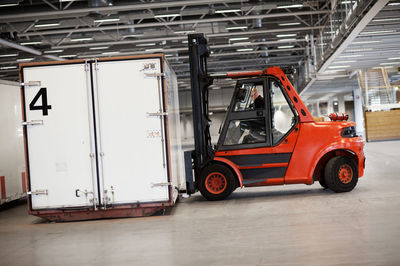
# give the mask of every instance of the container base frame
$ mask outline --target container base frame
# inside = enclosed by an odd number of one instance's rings
[[[118,208],[114,209],[110,208],[105,210],[101,209],[97,210],[90,209],[84,210],[56,210],[34,211],[30,211],[32,215],[54,222],[65,222],[78,221],[91,220],[113,218],[145,217],[153,215],[157,213],[165,210],[168,206],[159,206],[155,207],[149,207],[127,208],[122,209]]]

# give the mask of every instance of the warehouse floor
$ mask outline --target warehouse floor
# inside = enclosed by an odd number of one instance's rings
[[[400,265],[400,141],[368,143],[366,149],[367,163],[366,174],[360,181],[355,190],[349,193],[337,194],[322,189],[317,183],[312,186],[296,185],[281,187],[268,187],[238,190],[227,200],[219,202],[207,202],[199,195],[195,195],[188,199],[181,200],[168,216],[61,223],[47,223],[38,218],[27,215],[25,206],[19,206],[0,212],[0,265],[203,265]]]

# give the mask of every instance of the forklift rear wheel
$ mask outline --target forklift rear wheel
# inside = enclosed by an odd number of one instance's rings
[[[354,161],[348,157],[342,156],[338,156],[329,160],[325,167],[325,181],[328,187],[335,192],[348,192],[354,189],[358,181],[358,170],[356,165]]]
[[[201,176],[199,182],[198,187],[202,195],[208,200],[223,200],[231,194],[235,188],[235,180],[232,171],[227,167],[223,165],[219,164],[212,164],[202,169]]]

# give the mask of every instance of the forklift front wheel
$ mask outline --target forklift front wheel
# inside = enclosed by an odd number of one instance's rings
[[[342,156],[338,156],[329,160],[325,167],[325,181],[328,187],[335,192],[348,192],[354,189],[358,181],[358,170],[356,165],[354,161],[348,157]]]
[[[324,176],[321,176],[319,182],[321,186],[325,189],[328,189],[328,187],[326,183],[325,178]]]
[[[202,170],[201,175],[199,182],[198,187],[202,195],[208,200],[223,200],[231,194],[235,188],[235,180],[232,171],[227,167],[223,165],[219,164],[211,164],[206,167]]]

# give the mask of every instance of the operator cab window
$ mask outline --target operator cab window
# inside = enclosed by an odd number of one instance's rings
[[[265,118],[254,118],[256,119],[236,120],[230,120],[224,143],[224,145],[236,145],[245,144],[266,143],[266,135]]]
[[[263,86],[262,84],[250,83],[243,83],[239,86],[241,86],[237,92],[235,99],[234,106],[234,110],[235,112],[240,111],[247,111],[259,109],[264,109],[265,105]]]
[[[239,81],[232,102],[232,111],[229,115],[228,122],[226,129],[225,139],[223,141],[222,145],[226,146],[230,146],[251,144],[255,144],[259,146],[266,145],[268,136],[267,136],[265,112],[266,101],[265,96],[266,79],[252,79],[248,80]]]
[[[283,93],[280,84],[276,80],[272,79],[270,88],[271,100],[271,114],[273,145],[277,145],[282,139],[291,129],[297,122],[296,117],[291,108],[286,98]]]

